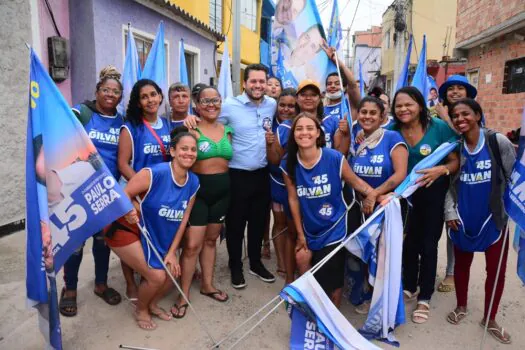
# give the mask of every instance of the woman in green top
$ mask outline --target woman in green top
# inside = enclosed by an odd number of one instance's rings
[[[197,260],[199,256],[202,270],[202,278],[200,293],[220,302],[225,302],[229,298],[227,294],[213,286],[213,277],[216,255],[216,243],[229,206],[230,198],[230,181],[228,171],[228,165],[233,153],[231,142],[232,128],[217,122],[221,109],[221,98],[219,93],[214,87],[205,87],[199,91],[196,101],[196,109],[201,119],[198,127],[193,132],[197,139],[197,160],[191,170],[199,177],[200,187],[189,220],[190,227],[188,232],[185,236],[186,239],[181,258],[182,275],[181,279],[182,289],[188,298],[191,284],[196,267]],[[183,318],[186,313],[187,305],[181,297],[171,310],[175,318]]]
[[[403,282],[406,298],[411,299],[418,298],[417,306],[412,315],[413,323],[423,323],[427,321],[429,316],[429,303],[434,290],[436,276],[438,243],[442,233],[444,222],[444,199],[448,189],[450,173],[455,173],[459,167],[459,161],[456,152],[451,152],[443,163],[434,167],[419,171],[424,175],[418,180],[420,187],[411,197],[412,207],[409,212],[405,238],[403,248]],[[419,90],[413,87],[406,87],[397,91],[394,97],[392,105],[392,113],[396,123],[392,129],[401,133],[408,147],[409,152],[408,165],[408,173],[420,161],[432,153],[443,143],[457,138],[456,134],[443,120],[429,117],[426,102]]]

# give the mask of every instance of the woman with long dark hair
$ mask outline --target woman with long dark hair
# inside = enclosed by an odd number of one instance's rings
[[[450,110],[453,123],[462,136],[460,148],[461,165],[460,170],[451,180],[451,185],[448,191],[445,204],[445,217],[449,231],[449,235],[454,244],[455,260],[454,272],[457,306],[447,317],[447,321],[456,325],[468,315],[467,308],[468,288],[471,266],[475,252],[485,252],[486,272],[484,316],[481,322],[483,328],[487,322],[489,334],[502,343],[507,344],[511,343],[511,337],[495,320],[504,287],[506,266],[508,251],[508,241],[504,244],[508,217],[505,212],[503,202],[503,195],[511,174],[516,157],[513,145],[504,135],[496,133],[481,126],[483,112],[480,105],[472,99],[465,98],[452,104]],[[493,307],[488,315],[493,290],[495,291]],[[501,268],[497,281],[496,277],[501,255]]]
[[[281,167],[288,193],[290,208],[297,232],[296,255],[297,266],[301,275],[329,254],[347,235],[346,219],[348,207],[343,197],[343,182],[348,184],[364,196],[363,207],[363,212],[369,215],[373,211],[377,197],[377,191],[354,174],[345,158],[340,152],[324,147],[324,135],[318,118],[314,115],[307,113],[299,113],[292,124],[290,137],[288,143],[287,159],[283,160]],[[344,278],[345,250],[341,250],[319,269],[314,275],[335,305],[339,306]]]
[[[429,303],[433,293],[436,277],[438,244],[443,228],[444,221],[443,210],[445,195],[448,189],[450,173],[455,173],[459,166],[457,153],[451,152],[443,162],[431,168],[419,171],[422,175],[418,180],[420,187],[412,196],[412,206],[409,213],[403,249],[403,282],[407,299],[411,300],[417,298],[417,306],[412,315],[413,323],[423,323],[428,320],[430,309]],[[429,116],[425,99],[416,87],[404,87],[396,92],[392,106],[392,113],[396,122],[393,129],[402,135],[408,147],[409,154],[408,161],[408,173],[420,161],[432,153],[443,143],[457,139],[457,135],[444,121]]]
[[[288,284],[294,281],[295,265],[295,252],[294,254],[296,236],[295,229],[289,208],[287,191],[279,164],[286,155],[286,151],[293,118],[297,115],[296,100],[296,92],[294,88],[284,89],[277,100],[277,110],[274,119],[276,123],[274,130],[266,132],[267,156],[270,170],[272,206],[272,210],[274,221],[272,232],[277,258],[277,272],[285,275],[285,283]]]

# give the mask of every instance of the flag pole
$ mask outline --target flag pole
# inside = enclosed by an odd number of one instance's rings
[[[166,266],[162,257],[149,238],[145,228],[139,223],[135,224],[137,225],[141,232],[142,236],[146,239],[147,243],[150,247],[159,261],[160,261],[164,269],[183,298],[188,305],[191,310],[195,315],[199,323],[204,330],[212,341],[216,343],[215,339],[214,339],[209,330],[202,321],[194,308],[187,297],[184,293],[169,269]]]

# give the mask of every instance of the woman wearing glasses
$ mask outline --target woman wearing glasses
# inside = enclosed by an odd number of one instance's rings
[[[200,293],[219,302],[225,302],[229,298],[226,293],[214,287],[213,282],[213,277],[216,254],[216,243],[229,206],[230,198],[230,181],[228,171],[228,165],[233,153],[231,142],[232,128],[217,121],[221,111],[221,98],[219,93],[214,87],[205,87],[199,91],[196,101],[196,109],[201,120],[193,132],[197,139],[197,160],[191,170],[199,177],[200,187],[189,219],[190,227],[185,239],[185,243],[181,259],[182,274],[181,281],[183,291],[189,299],[190,288],[198,257],[202,270],[202,276]],[[178,302],[174,304],[171,311],[176,319],[185,317],[187,305],[181,296]]]

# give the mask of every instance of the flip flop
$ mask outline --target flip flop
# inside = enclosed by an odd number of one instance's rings
[[[200,291],[200,294],[208,297],[219,302],[225,302],[229,300],[229,298],[228,294],[227,294],[222,291],[218,289],[216,290],[218,291],[207,293],[202,292],[204,291]],[[223,294],[227,297],[225,299],[221,299],[216,296]]]
[[[62,315],[68,317],[72,317],[76,316],[78,310],[77,305],[76,296],[72,297],[67,297],[65,296],[66,288],[62,288],[61,295],[59,303],[59,310]],[[69,308],[69,310],[73,309],[75,311],[68,311]]]
[[[188,306],[188,304],[180,305],[175,304],[171,307],[174,308],[177,310],[177,314],[174,314],[173,311],[171,311],[174,318],[179,319],[181,319],[185,317]],[[182,314],[179,312],[183,311],[183,313]]]
[[[97,292],[95,289],[94,294],[103,299],[107,304],[112,305],[116,305],[120,303],[122,298],[121,297],[120,293],[115,290],[115,289],[109,287],[105,287],[107,288],[102,292]]]
[[[157,312],[151,309],[149,310],[152,316],[156,317],[164,321],[171,321],[173,315],[162,308],[159,307]]]
[[[488,327],[487,330],[496,340],[503,344],[510,344],[511,342],[510,334],[507,333],[508,338],[505,338],[505,332],[504,327],[499,328],[493,327]],[[482,322],[481,320],[480,325],[484,330],[485,326],[485,325],[483,321]]]
[[[437,289],[438,291],[443,293],[447,293],[455,291],[455,285],[453,284],[446,284],[442,282],[441,282],[438,287]]]
[[[448,314],[446,319],[447,319],[448,322],[454,325],[458,325],[468,314],[468,312],[459,311],[457,312],[454,310]]]

